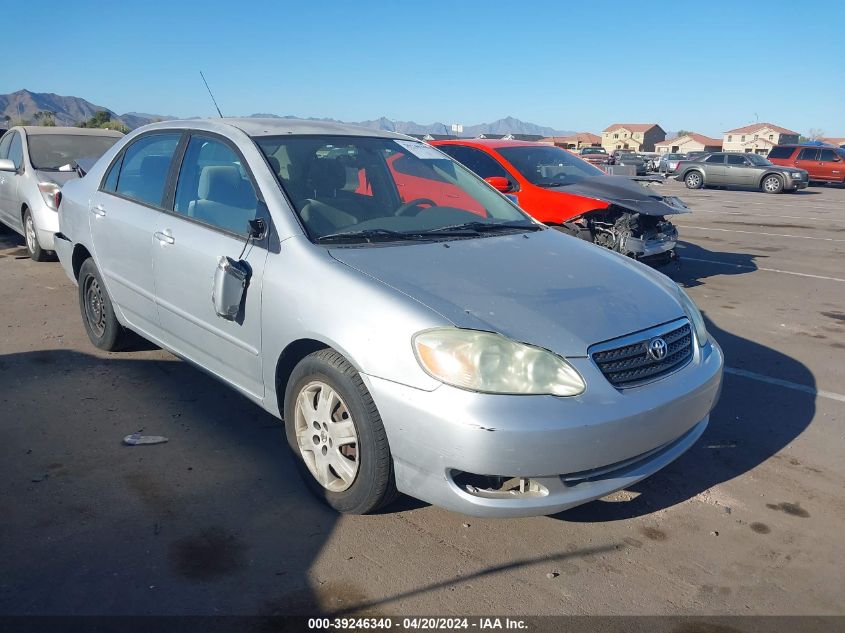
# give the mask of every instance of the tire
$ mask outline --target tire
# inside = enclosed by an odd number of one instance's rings
[[[307,356],[295,367],[285,388],[284,415],[286,436],[303,480],[315,495],[337,511],[346,514],[365,514],[373,512],[393,501],[397,495],[392,458],[386,434],[378,410],[359,374],[342,355],[332,349],[322,349]]]
[[[99,272],[92,258],[88,258],[81,266],[78,278],[78,294],[83,323],[89,338],[94,346],[102,350],[109,351],[119,351],[125,347],[129,338],[129,333],[117,320],[111,300],[104,285]]]
[[[49,251],[42,249],[37,236],[37,232],[31,211],[27,207],[23,214],[23,226],[26,245],[27,250],[30,257],[33,261],[40,262],[46,261],[51,258]]]
[[[684,180],[685,184],[688,189],[701,189],[704,184],[704,179],[701,171],[693,170],[684,175]]]
[[[771,194],[778,194],[784,191],[784,182],[782,178],[774,173],[764,176],[761,182],[760,187],[763,192]]]

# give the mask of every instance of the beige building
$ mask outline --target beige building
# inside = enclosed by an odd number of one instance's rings
[[[579,149],[587,147],[601,147],[601,136],[586,132],[582,132],[568,136],[559,136],[542,138],[540,142],[551,144],[567,149]]]
[[[722,141],[696,133],[689,133],[670,140],[663,141],[655,145],[655,151],[662,154],[669,153],[684,153],[692,151],[699,151],[714,152],[722,150]]]
[[[601,145],[609,152],[619,149],[629,149],[636,152],[653,152],[657,143],[665,140],[666,133],[658,124],[647,124],[616,123],[603,130]]]
[[[776,145],[780,144],[799,143],[799,133],[785,128],[768,123],[756,123],[724,132],[723,143],[723,151],[754,153],[767,155],[770,149]]]

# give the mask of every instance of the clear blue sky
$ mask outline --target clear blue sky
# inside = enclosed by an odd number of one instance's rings
[[[665,2],[545,2],[365,0],[332,1],[142,0],[108,3],[72,0],[3,3],[3,46],[5,61],[0,68],[0,94],[20,89],[79,96],[120,113],[134,111],[181,116],[215,114],[197,72],[202,68],[226,116],[264,112],[356,120],[381,117],[406,120],[481,123],[509,115],[560,129],[598,131],[613,122],[656,122],[669,131],[685,128],[712,135],[760,119],[804,132],[819,127],[828,135],[845,136],[845,0]]]

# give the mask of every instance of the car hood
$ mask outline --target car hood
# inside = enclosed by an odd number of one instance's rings
[[[691,212],[679,198],[672,196],[665,197],[656,194],[632,180],[624,176],[610,176],[602,175],[587,178],[579,182],[550,190],[558,190],[600,200],[611,203],[637,213],[662,216]]]
[[[330,254],[337,260],[405,294],[428,307],[458,327],[498,332],[512,339],[545,348],[565,356],[585,356],[590,345],[651,327],[684,316],[674,283],[663,275],[625,257],[552,229],[537,232],[441,242],[330,249]]]

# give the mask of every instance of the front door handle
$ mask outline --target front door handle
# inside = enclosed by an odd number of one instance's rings
[[[175,239],[168,228],[163,231],[158,231],[154,233],[154,237],[159,240],[162,245],[175,243]]]
[[[91,212],[95,215],[101,217],[105,216],[106,215],[106,211],[103,205],[101,204],[97,204],[91,208]]]

